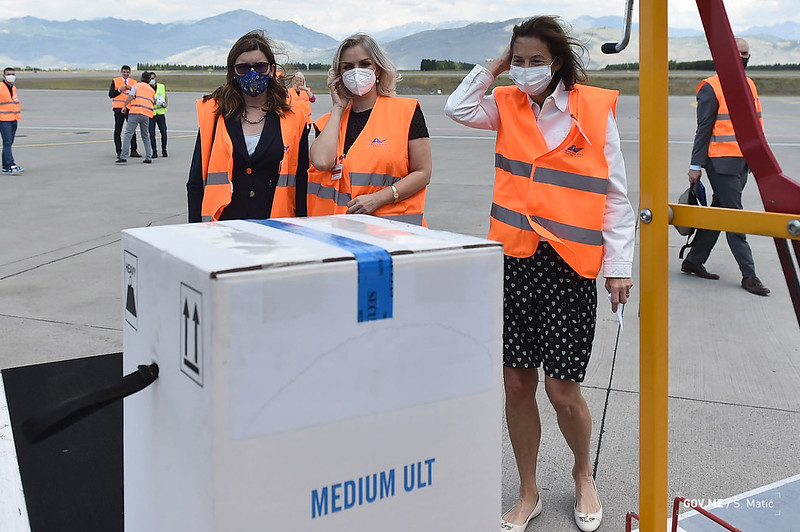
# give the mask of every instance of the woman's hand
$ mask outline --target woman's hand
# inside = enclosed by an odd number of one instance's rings
[[[342,83],[341,76],[337,76],[328,86],[331,93],[331,97],[333,106],[337,107],[341,110],[346,109],[349,103],[349,99],[343,93],[341,89],[342,87]]]
[[[380,207],[388,203],[381,196],[386,195],[383,189],[380,191],[375,193],[362,195],[352,199],[347,205],[348,209],[346,214],[371,214]]]
[[[511,65],[511,49],[509,44],[500,56],[493,60],[487,68],[490,72],[496,78],[501,74],[509,69]]]
[[[617,311],[618,304],[622,303],[623,304],[627,303],[633,283],[632,278],[605,278],[605,287],[607,291],[611,296],[612,313]]]

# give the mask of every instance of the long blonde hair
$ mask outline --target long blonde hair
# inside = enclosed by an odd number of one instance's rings
[[[378,78],[376,85],[378,94],[382,96],[394,96],[397,82],[403,79],[396,67],[386,55],[374,39],[365,33],[357,33],[344,39],[340,44],[333,57],[331,67],[328,72],[328,86],[342,73],[340,65],[342,52],[350,48],[360,45],[366,50],[372,60],[379,67]],[[343,91],[350,97],[355,96],[343,86]]]

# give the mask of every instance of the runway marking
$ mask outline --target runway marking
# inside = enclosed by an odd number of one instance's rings
[[[32,147],[47,147],[58,146],[77,145],[99,143],[113,143],[113,139],[105,139],[101,140],[83,141],[61,142],[48,143],[26,144],[14,144],[14,149]],[[195,133],[190,135],[170,135],[169,139],[180,138],[185,138],[194,137]]]
[[[14,146],[15,148],[22,147],[43,147],[113,142],[110,140],[104,139],[105,140],[82,141],[49,143],[27,144],[19,144]],[[433,135],[429,138],[437,140],[487,140],[496,141],[496,136],[471,136],[441,135]],[[186,138],[196,136],[196,131],[184,130],[169,130],[168,133],[188,133],[181,135],[170,134],[170,138]],[[800,143],[772,142],[768,143],[770,147],[800,147]],[[693,144],[693,140],[670,140],[667,144],[685,145],[689,145]],[[621,143],[640,143],[640,139],[621,139]],[[94,128],[81,128],[96,131],[110,132],[112,129]],[[68,133],[59,133],[53,135],[63,135],[82,134],[81,130]],[[73,128],[59,128],[31,127],[28,129],[75,129]],[[17,137],[22,138],[38,136],[49,136],[45,134],[37,135],[20,135]]]

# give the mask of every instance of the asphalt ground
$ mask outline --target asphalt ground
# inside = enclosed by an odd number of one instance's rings
[[[122,314],[120,230],[133,227],[186,222],[185,184],[196,133],[193,93],[169,93],[169,158],[158,158],[149,166],[134,158],[124,166],[116,165],[112,138],[113,116],[106,92],[21,90],[23,114],[13,152],[25,174],[2,177],[0,251],[0,369],[120,351],[122,347]],[[800,473],[800,333],[771,238],[750,236],[759,278],[773,291],[767,298],[752,295],[740,288],[740,274],[723,236],[706,266],[723,277],[715,282],[681,274],[678,252],[685,239],[670,230],[669,291],[670,357],[669,501],[664,501],[665,523],[672,496],[681,495],[698,501],[730,498]],[[635,286],[625,312],[625,328],[621,333],[602,293],[594,351],[584,389],[594,420],[592,455],[605,516],[603,530],[623,530],[625,512],[638,509],[639,292]],[[433,95],[420,97],[432,140],[434,171],[427,198],[426,217],[431,228],[486,236],[493,175],[493,133],[461,127],[442,115],[446,96]],[[528,530],[572,531],[573,486],[570,474],[571,454],[558,430],[553,411],[540,389],[543,431],[538,477],[545,511]],[[762,102],[767,138],[786,175],[800,177],[800,97],[763,97]],[[686,173],[695,125],[693,97],[671,97],[669,104],[669,196],[675,200],[687,184]],[[638,97],[622,96],[617,111],[633,206],[638,210],[639,172]],[[511,447],[506,435],[503,452],[503,510],[515,502],[518,483]],[[751,180],[744,193],[745,209],[762,210],[756,184]],[[329,99],[322,94],[312,108],[315,118],[330,109]],[[790,500],[779,500],[776,512],[789,512]],[[638,256],[633,275],[638,283]]]

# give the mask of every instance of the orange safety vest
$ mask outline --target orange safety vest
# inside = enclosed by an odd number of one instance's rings
[[[718,75],[715,75],[704,80],[698,85],[697,92],[706,83],[713,88],[718,104],[717,115],[708,146],[708,157],[744,157],[737,141]],[[756,87],[751,78],[747,77],[747,81],[754,99],[755,109],[763,130],[762,110]]]
[[[308,175],[307,204],[308,216],[321,216],[347,213],[347,205],[352,198],[349,181],[343,177],[333,181],[331,171],[321,171],[309,163]],[[325,126],[330,116],[329,112],[314,123],[317,131],[321,131]]]
[[[513,86],[496,88],[494,92],[500,118],[497,133],[495,160],[496,172],[490,222],[489,238],[503,242],[505,255],[528,258],[535,252],[541,237],[545,238],[566,262],[583,278],[596,278],[600,271],[603,255],[603,226],[609,170],[604,151],[609,111],[614,111],[618,92],[576,84],[569,94],[569,109],[573,117],[571,129],[559,146],[549,149],[536,121],[528,96]]]
[[[123,108],[128,95],[127,91],[123,92],[119,90],[125,86],[131,86],[125,83],[127,81],[120,76],[113,79],[115,88],[120,93],[112,99],[112,109],[121,109]]]
[[[144,115],[152,119],[154,115],[155,95],[155,90],[147,83],[139,82],[135,84],[136,89],[136,93],[129,107],[129,112],[132,114],[139,114]]]
[[[306,91],[302,91],[298,94],[294,87],[288,87],[288,102],[293,106],[298,106],[304,114],[306,122],[306,125],[311,125],[313,121],[311,111],[311,103],[307,94]]]
[[[13,85],[9,87],[3,80],[2,84],[7,89],[0,89],[0,121],[17,121],[21,120],[21,105],[17,95],[16,86]]]
[[[341,178],[335,181],[331,179],[331,171],[322,172],[311,166],[309,170],[308,199],[308,215],[313,216],[329,214],[342,214],[347,212],[347,204],[351,199],[361,195],[374,193],[396,183],[409,174],[408,137],[411,120],[418,105],[417,99],[378,96],[367,123],[345,156],[339,156],[343,166]],[[411,196],[395,203],[389,203],[377,209],[372,215],[424,226],[428,226],[423,217],[426,189],[424,188]],[[351,108],[347,108],[341,120],[338,141],[338,153],[343,154],[346,129]],[[315,124],[323,128],[329,117],[327,113]]]
[[[217,101],[212,99],[204,102],[201,98],[197,103],[197,112],[200,132],[202,169],[204,192],[201,210],[202,221],[217,221],[225,207],[230,203],[232,197],[233,151],[232,141],[229,135],[222,115],[216,116]],[[274,218],[281,217],[294,217],[296,212],[296,176],[300,142],[305,126],[305,119],[300,113],[286,112],[280,119],[281,134],[284,145],[284,156],[281,163],[270,216]],[[252,172],[248,167],[247,172]]]

